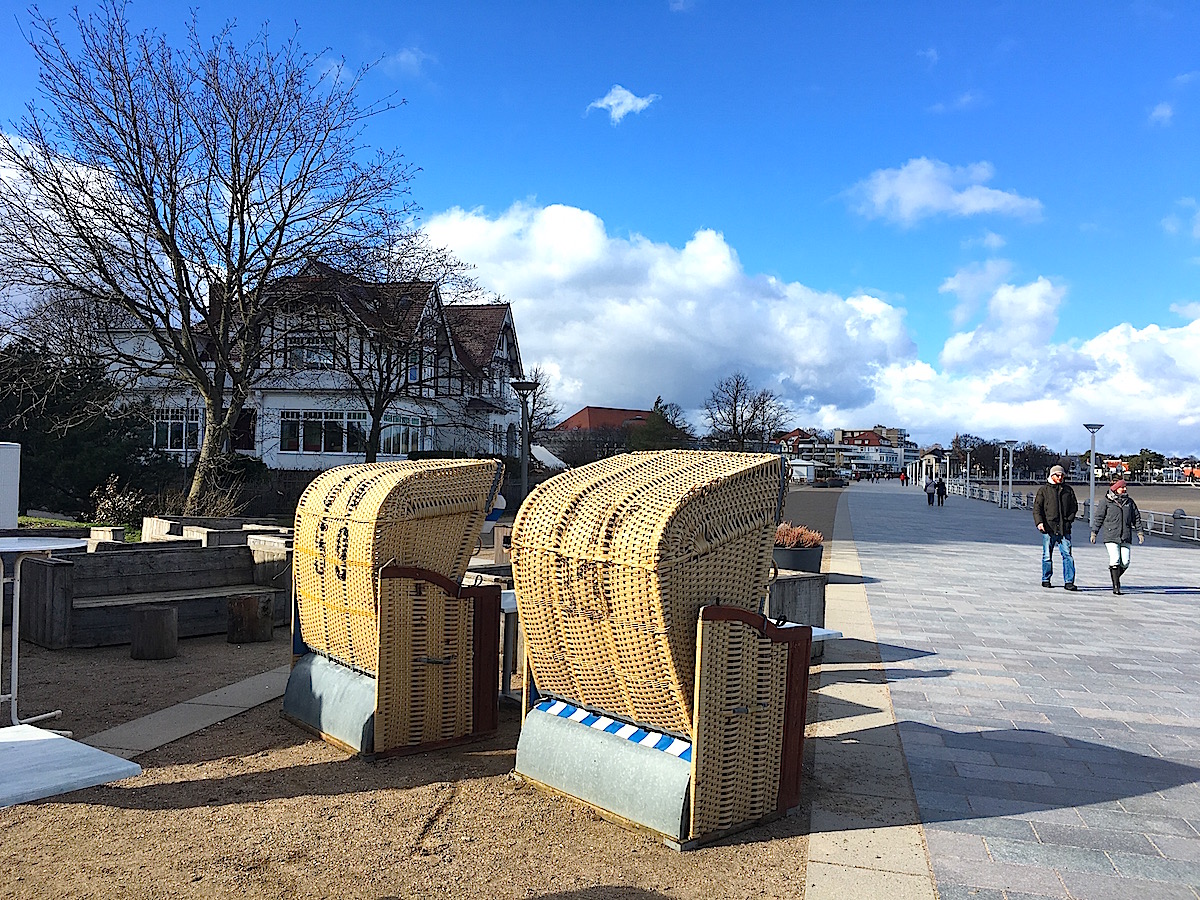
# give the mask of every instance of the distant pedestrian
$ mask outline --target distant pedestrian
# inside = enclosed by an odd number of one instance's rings
[[[1043,540],[1042,567],[1042,586],[1050,589],[1053,570],[1053,550],[1057,546],[1062,557],[1064,588],[1069,591],[1075,591],[1075,564],[1072,556],[1071,533],[1072,523],[1078,510],[1078,501],[1072,488],[1065,483],[1065,472],[1062,466],[1056,465],[1051,468],[1047,484],[1040,486],[1034,499],[1033,518]]]
[[[907,474],[903,472],[899,475],[902,488],[907,485]]]
[[[932,506],[934,505],[934,501],[936,486],[932,477],[927,476],[924,486],[924,489],[927,495],[927,505]]]
[[[935,488],[937,500],[937,505],[940,507],[944,505],[944,501],[947,495],[947,486],[943,477],[939,476],[937,480]]]
[[[1127,486],[1125,480],[1117,480],[1111,486],[1091,528],[1091,542],[1095,544],[1097,534],[1101,534],[1109,559],[1109,565],[1113,594],[1122,594],[1120,579],[1130,563],[1132,539],[1136,532],[1139,543],[1144,543],[1145,529],[1137,505],[1127,493]]]

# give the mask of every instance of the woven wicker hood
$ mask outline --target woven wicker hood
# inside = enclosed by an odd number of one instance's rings
[[[774,531],[785,486],[779,456],[678,450],[624,454],[564,473],[540,485],[521,506],[512,533],[513,575],[529,661],[540,691],[598,711],[674,733],[687,733],[691,725],[695,673],[697,617],[701,606],[718,602],[756,611],[768,588]]]
[[[503,466],[496,460],[430,460],[343,466],[326,471],[313,480],[300,499],[295,522],[293,564],[295,590],[302,640],[314,651],[370,674],[376,672],[379,640],[377,569],[390,562],[432,570],[456,582],[462,580],[482,523],[498,491]]]

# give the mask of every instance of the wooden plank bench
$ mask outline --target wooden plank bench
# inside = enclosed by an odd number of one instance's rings
[[[144,548],[75,554],[60,558],[30,559],[23,570],[21,638],[49,649],[114,645],[130,643],[130,611],[152,605],[168,605],[178,609],[178,635],[182,637],[227,633],[229,601],[234,598],[270,595],[276,625],[290,622],[290,551],[257,551],[248,546],[169,549]]]

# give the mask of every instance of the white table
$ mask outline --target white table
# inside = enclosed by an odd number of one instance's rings
[[[21,725],[61,717],[62,711],[58,710],[24,719],[18,717],[18,671],[20,628],[20,580],[22,563],[29,556],[49,556],[56,551],[86,547],[88,542],[83,539],[73,539],[30,536],[32,537],[0,537],[0,554],[15,554],[13,573],[11,644],[9,693],[0,694],[0,703],[8,701],[10,705],[10,717],[12,725]],[[3,647],[0,641],[0,672],[2,668]]]

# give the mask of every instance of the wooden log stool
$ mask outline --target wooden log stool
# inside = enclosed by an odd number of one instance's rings
[[[232,644],[255,642],[270,642],[273,636],[273,596],[269,594],[254,593],[231,596],[228,600],[228,626],[227,641]]]
[[[143,660],[157,660],[177,657],[178,643],[178,610],[175,606],[155,605],[133,609],[130,613],[131,648],[130,653],[132,659]]]

